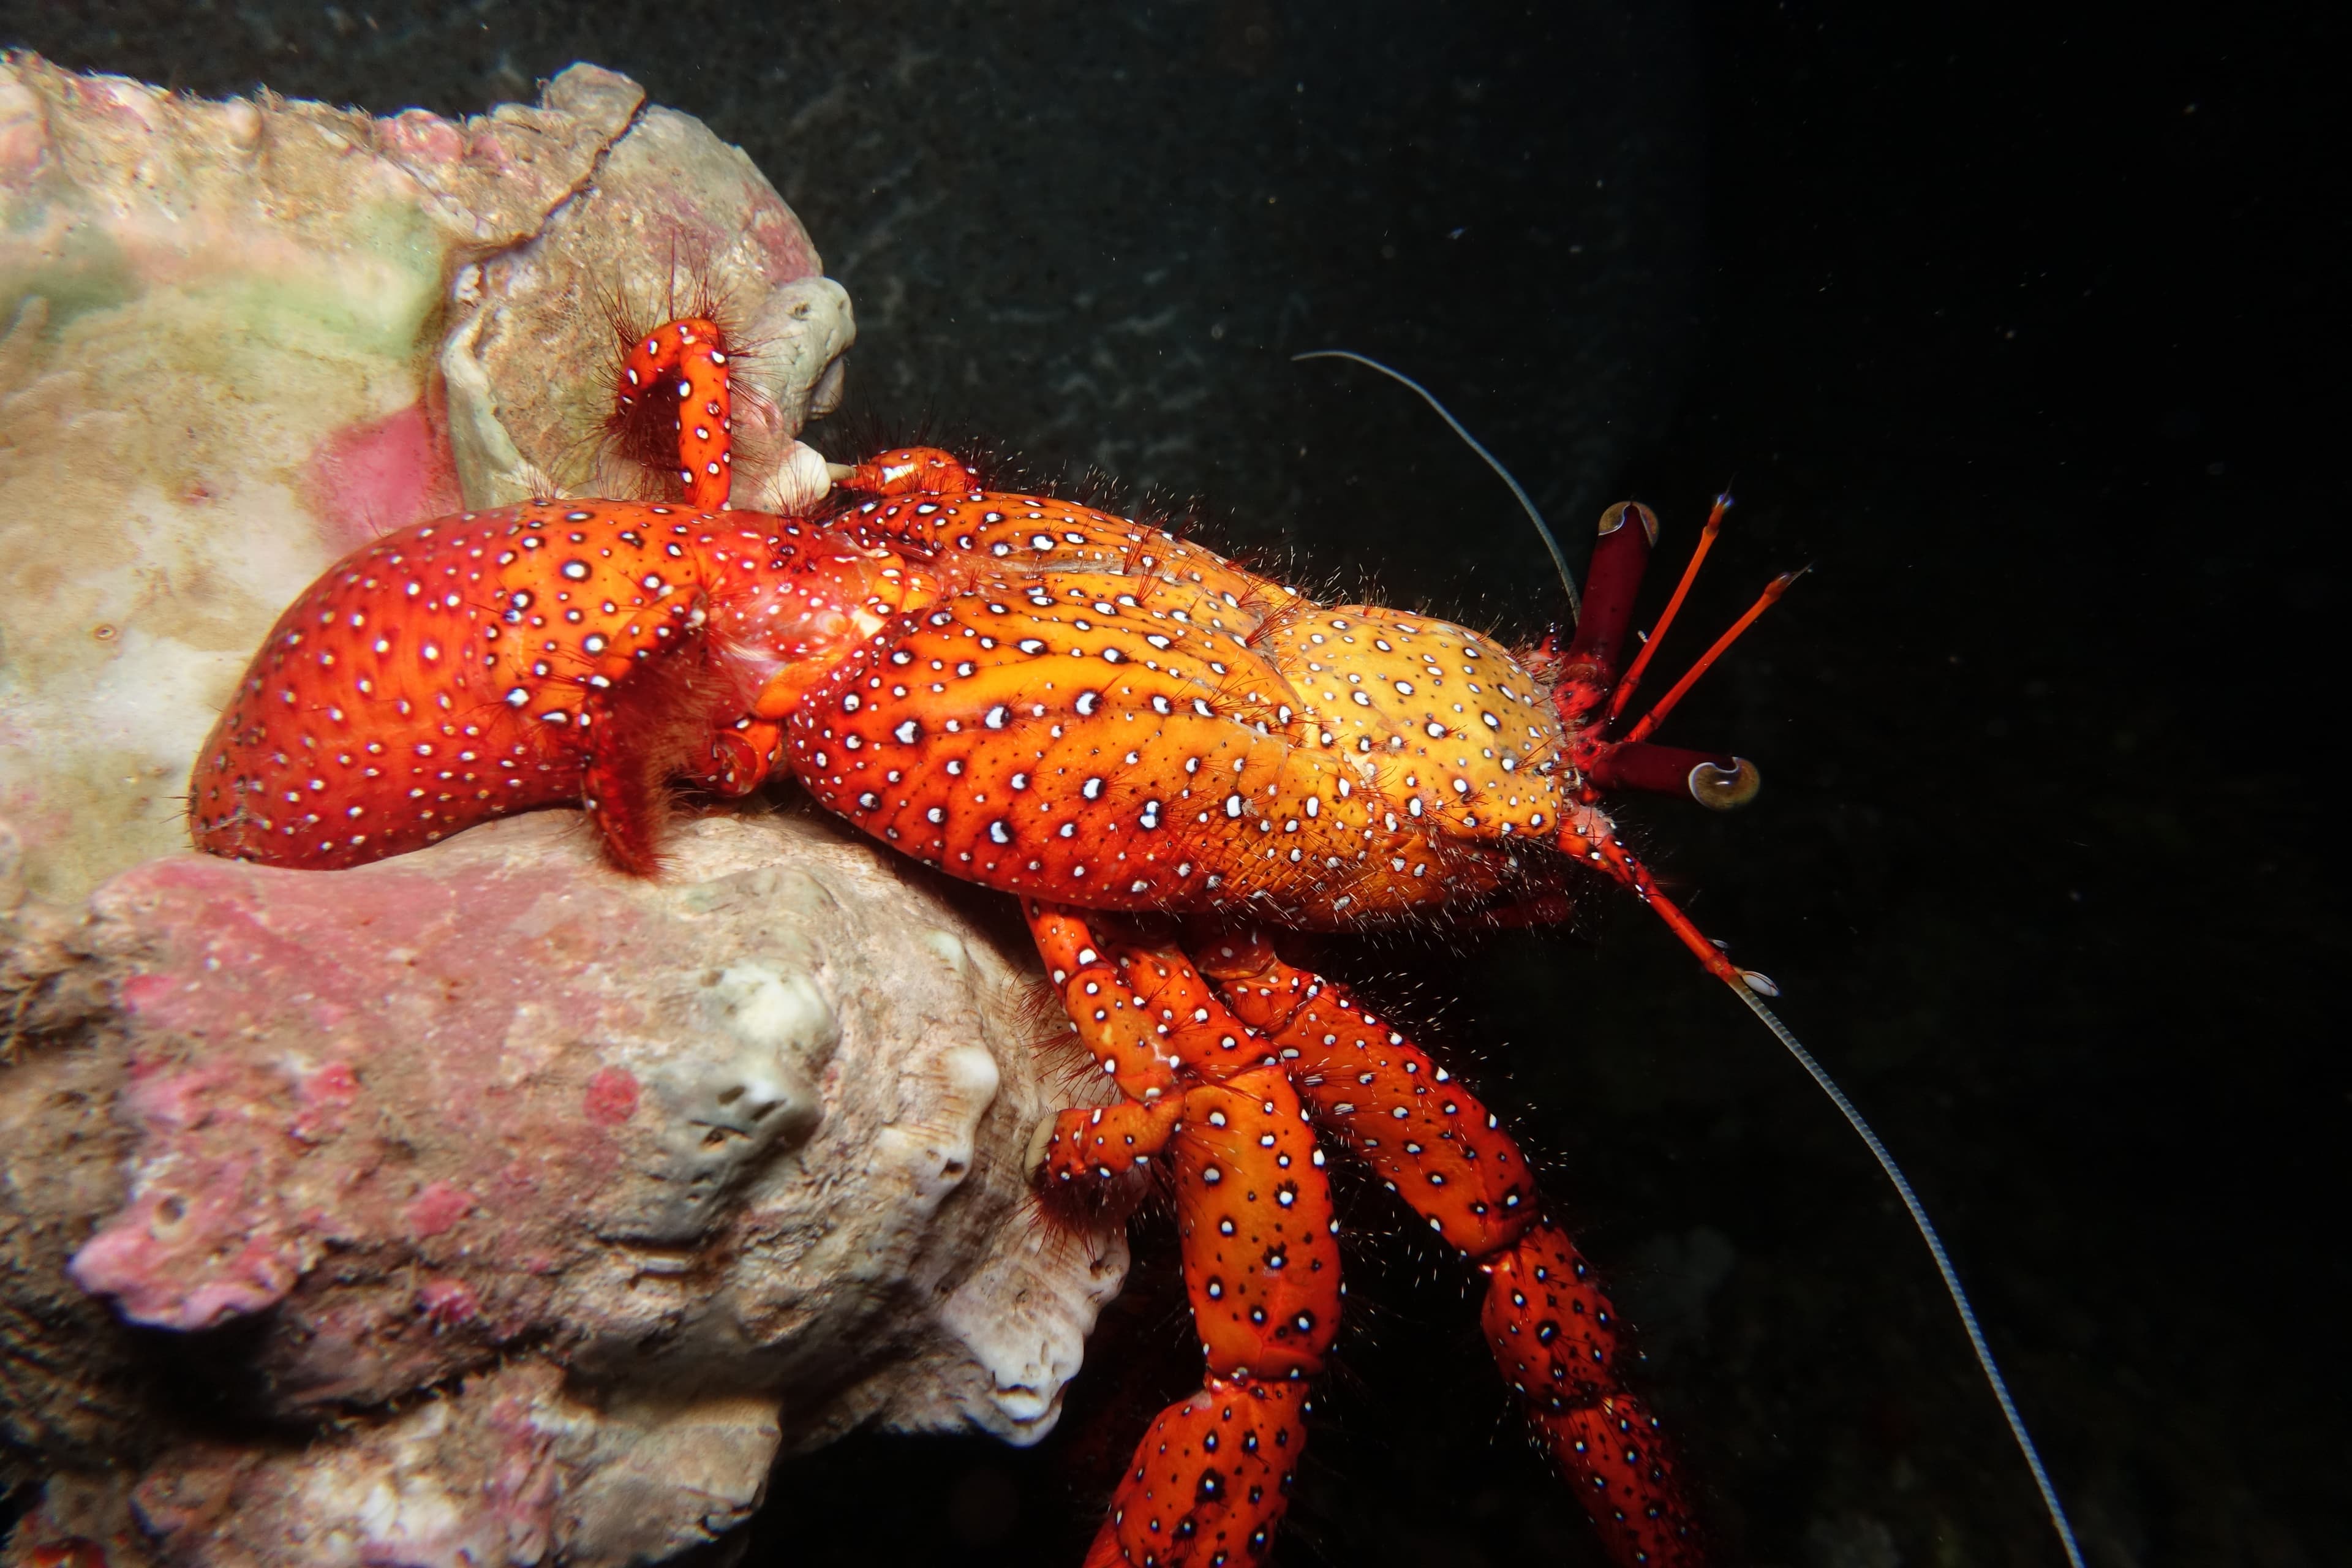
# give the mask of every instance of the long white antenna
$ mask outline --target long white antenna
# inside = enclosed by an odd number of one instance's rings
[[[1294,362],[1325,358],[1339,358],[1362,364],[1400,383],[1420,395],[1479,457],[1506,482],[1535,525],[1555,562],[1568,600],[1570,623],[1572,628],[1580,615],[1580,599],[1570,568],[1560,547],[1529,496],[1505,466],[1459,422],[1436,396],[1415,380],[1385,364],[1351,351],[1331,350],[1302,353],[1292,356]]]
[[[1730,988],[1752,1010],[1830,1099],[1869,1149],[1897,1192],[1929,1249],[1979,1363],[2037,1485],[2072,1568],[2085,1568],[2074,1532],[2035,1445],[2017,1408],[1942,1240],[1917,1195],[1887,1149],[1849,1098],[1748,984],[1730,984]]]

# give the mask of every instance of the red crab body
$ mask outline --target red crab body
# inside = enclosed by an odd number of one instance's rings
[[[956,459],[924,448],[887,453],[849,472],[824,516],[795,520],[724,509],[724,352],[700,322],[634,343],[625,398],[650,385],[677,396],[684,502],[544,501],[411,526],[340,563],[282,617],[197,762],[189,815],[200,848],[284,865],[332,869],[419,847],[483,819],[554,804],[583,805],[623,869],[656,870],[661,800],[675,780],[740,795],[782,763],[827,808],[949,873],[1017,895],[1078,1036],[1125,1098],[1056,1119],[1039,1181],[1087,1210],[1118,1210],[1151,1161],[1168,1163],[1206,1373],[1202,1392],[1163,1411],[1138,1450],[1088,1563],[1167,1565],[1255,1562],[1267,1551],[1305,1436],[1306,1384],[1322,1366],[1340,1314],[1339,1264],[1318,1131],[1346,1146],[1489,1279],[1482,1319],[1500,1367],[1621,1564],[1696,1563],[1700,1552],[1654,1423],[1617,1377],[1619,1325],[1497,1120],[1419,1047],[1336,985],[1283,962],[1265,927],[1339,927],[1445,906],[1554,917],[1594,871],[1651,901],[1719,976],[1738,973],[1656,891],[1600,811],[1597,781],[1748,780],[1745,763],[1609,738],[1635,557],[1606,539],[1577,642],[1522,657],[1465,628],[1373,605],[1327,606],[1147,525],[1051,498],[988,491]]]

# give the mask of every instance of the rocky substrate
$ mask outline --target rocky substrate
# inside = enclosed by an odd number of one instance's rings
[[[51,1563],[75,1537],[115,1564],[653,1563],[722,1543],[758,1507],[772,1464],[855,1428],[982,1429],[1024,1443],[1050,1430],[1097,1310],[1124,1277],[1124,1240],[1045,1223],[1024,1180],[1024,1149],[1038,1119],[1087,1091],[1049,991],[931,885],[829,823],[803,816],[715,816],[679,824],[665,876],[644,882],[604,869],[572,813],[542,813],[472,831],[432,850],[344,873],[291,873],[182,854],[131,868],[72,912],[11,895],[0,1010],[11,1034],[0,1076],[0,1479],[46,1487],[0,1561]]]

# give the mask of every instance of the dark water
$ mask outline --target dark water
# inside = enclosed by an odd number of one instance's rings
[[[1439,389],[1579,542],[1603,499],[1636,494],[1666,517],[1671,561],[1727,480],[1742,500],[1680,651],[1788,565],[1815,570],[1676,717],[1669,736],[1758,758],[1766,795],[1737,816],[1638,804],[1626,813],[1706,927],[1785,987],[1784,1014],[1878,1122],[1943,1223],[2095,1563],[2300,1567],[2352,1561],[2344,1201],[2352,1107],[2339,987],[2348,945],[2332,813],[2347,518],[2341,357],[2340,58],[2318,7],[2116,27],[2055,11],[1938,24],[1882,6],[1228,4],[440,8],[8,6],[0,35],[62,60],[188,86],[471,111],[583,57],[625,70],[750,151],[801,214],[859,308],[854,403],[882,422],[993,438],[1047,473],[1088,468],[1209,503],[1215,536],[1471,620],[1535,632],[1554,610],[1543,557],[1501,489],[1398,388],[1289,352],[1338,344],[1388,358]],[[1917,1242],[1859,1146],[1769,1038],[1635,911],[1600,911],[1579,931],[1331,948],[1323,959],[1406,1007],[1526,1136],[1649,1337],[1645,1382],[1683,1436],[1725,1560],[1840,1568],[2057,1562],[2056,1547]],[[1358,1194],[1354,1312],[1279,1561],[1295,1564],[1597,1563],[1574,1506],[1517,1439],[1456,1269]],[[1111,1448],[1185,1375],[1160,1251],[1135,1291],[1110,1324],[1062,1435],[1031,1454],[955,1439],[856,1441],[780,1475],[755,1562],[1076,1562]]]

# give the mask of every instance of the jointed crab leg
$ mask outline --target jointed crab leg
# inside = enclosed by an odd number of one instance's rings
[[[1130,1177],[1163,1152],[1172,1165],[1188,1291],[1208,1367],[1202,1391],[1160,1413],[1136,1452],[1087,1566],[1234,1563],[1262,1552],[1286,1504],[1288,1479],[1304,1441],[1305,1383],[1322,1368],[1341,1297],[1332,1208],[1309,1121],[1339,1135],[1401,1197],[1489,1277],[1481,1319],[1500,1370],[1621,1563],[1677,1565],[1699,1560],[1689,1515],[1654,1418],[1617,1380],[1618,1331],[1612,1308],[1566,1233],[1539,1215],[1540,1198],[1521,1152],[1490,1111],[1401,1033],[1362,1009],[1345,988],[1285,963],[1254,929],[1212,932],[1198,968],[1172,945],[1111,942],[1097,933],[1105,917],[1031,901],[1030,927],[1084,1045],[1129,1098],[1111,1107],[1060,1114],[1040,1173],[1048,1189],[1124,1208],[1139,1190]]]
[[[1340,1291],[1336,1225],[1320,1153],[1296,1090],[1267,1048],[1223,1009],[1192,964],[1172,949],[1102,942],[1081,911],[1031,901],[1029,924],[1083,1042],[1131,1099],[1103,1112],[1064,1111],[1045,1163],[1048,1186],[1116,1178],[1150,1155],[1155,1138],[1171,1160],[1188,1292],[1207,1368],[1202,1390],[1160,1413],[1139,1447],[1087,1560],[1088,1566],[1237,1563],[1263,1557],[1283,1512],[1304,1436],[1307,1380],[1319,1371],[1338,1322]]]
[[[731,384],[720,328],[708,318],[689,317],[669,321],[629,346],[624,355],[613,423],[627,455],[656,468],[674,471],[683,488],[688,505],[714,511],[728,507],[731,481]]]
[[[1342,986],[1287,964],[1254,931],[1212,940],[1205,966],[1240,1016],[1271,1043],[1318,1124],[1335,1131],[1397,1194],[1488,1275],[1482,1322],[1499,1367],[1620,1564],[1687,1564],[1700,1560],[1690,1514],[1654,1416],[1617,1379],[1618,1334],[1613,1310],[1564,1230],[1538,1217],[1539,1199],[1521,1152],[1491,1112],[1396,1029],[1368,1014]]]

